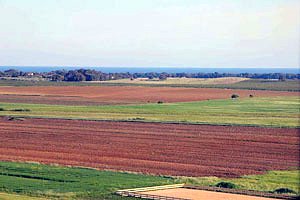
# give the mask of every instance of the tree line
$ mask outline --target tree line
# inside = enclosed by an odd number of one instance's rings
[[[88,69],[64,70],[57,70],[49,72],[24,72],[13,69],[4,71],[0,71],[0,77],[22,77],[26,78],[33,77],[38,77],[43,78],[47,80],[54,81],[102,81],[122,79],[130,79],[143,78],[164,80],[168,78],[210,78],[233,77],[239,77],[257,79],[275,79],[283,81],[287,79],[300,79],[300,74],[284,73],[220,73],[216,72],[212,73],[201,73],[203,72],[195,73],[168,73],[164,72],[160,73],[156,72],[136,73],[123,72],[121,73],[106,73],[99,71]]]

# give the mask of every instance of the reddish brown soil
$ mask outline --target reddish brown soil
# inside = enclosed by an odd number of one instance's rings
[[[0,118],[0,160],[35,161],[45,163],[55,163],[67,165],[85,166],[103,169],[121,170],[156,174],[194,176],[211,176],[232,177],[247,174],[258,174],[270,170],[281,170],[299,166],[299,134],[298,129],[274,128],[241,127],[173,124],[147,123],[86,121],[50,119],[27,119],[23,121],[9,121],[4,118]]]
[[[90,86],[39,86],[37,87],[0,87],[0,101],[5,102],[37,103],[56,104],[71,104],[78,105],[82,104],[86,105],[105,104],[140,103],[161,101],[168,102],[179,102],[198,101],[210,99],[224,99],[229,98],[233,94],[237,94],[242,97],[247,97],[251,94],[258,97],[281,96],[296,96],[300,94],[296,92],[264,91],[239,90],[227,89],[199,88],[181,88],[159,87],[138,87],[136,86],[120,87]]]

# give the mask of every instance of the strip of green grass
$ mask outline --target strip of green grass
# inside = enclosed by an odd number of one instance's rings
[[[222,181],[228,181],[235,184],[237,188],[262,191],[271,192],[279,188],[288,188],[293,190],[299,194],[299,170],[287,171],[272,171],[266,174],[262,175],[244,176],[240,178],[230,179],[221,179],[216,177],[200,178],[170,177],[151,176],[147,175],[124,173],[81,168],[44,165],[38,164],[7,162],[0,162],[0,190],[1,192],[50,198],[74,199],[78,198],[89,199],[122,199],[121,197],[111,194],[117,190],[122,189],[180,183],[187,183],[197,185],[208,185],[213,186]]]
[[[1,193],[0,191],[0,200],[46,200],[46,198],[41,198],[29,196],[23,195],[12,194],[6,193]]]
[[[16,80],[0,80],[0,86],[138,86],[161,87],[179,87],[202,88],[219,88],[238,89],[261,90],[289,91],[300,91],[300,86],[299,88],[300,80],[294,80],[278,81],[263,79],[252,79],[230,84],[186,84],[182,83],[162,84],[164,83],[158,84],[151,84],[129,83],[123,82],[125,83],[105,82],[62,82],[40,81],[34,81],[22,80],[24,81]]]
[[[300,184],[300,177],[299,170],[292,170],[288,171],[269,171],[268,173],[261,175],[253,175],[243,176],[240,178],[235,178],[227,179],[215,177],[189,178],[191,177],[185,178],[180,178],[180,181],[190,184],[194,185],[207,186],[214,186],[220,182],[228,182],[233,183],[236,187],[238,189],[261,191],[273,192],[275,190],[279,188],[288,188],[294,190],[299,196],[300,192],[299,186]]]
[[[218,100],[213,100],[196,102],[180,103],[151,104],[137,105],[105,106],[76,106],[54,105],[29,104],[13,103],[0,103],[1,108],[0,115],[5,116],[40,117],[51,118],[86,119],[101,120],[149,121],[160,122],[169,122],[190,123],[226,125],[246,125],[263,126],[286,127],[299,127],[299,112],[300,104],[299,97],[277,97],[275,98],[254,98]],[[12,111],[20,109],[31,110],[24,112]]]

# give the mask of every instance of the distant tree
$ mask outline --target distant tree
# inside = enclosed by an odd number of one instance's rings
[[[235,94],[232,94],[231,97],[233,99],[239,98],[239,95]]]
[[[295,191],[288,188],[279,188],[273,191],[276,193],[282,194],[287,193],[293,194],[291,193],[297,193]]]
[[[281,81],[286,81],[286,78],[285,74],[280,74],[278,80]]]
[[[26,74],[24,73],[23,73],[17,70],[13,69],[9,69],[9,70],[4,71],[5,76],[10,77],[18,77],[22,75],[22,74]]]
[[[64,76],[64,80],[67,81],[85,81],[86,79],[86,77],[81,73],[77,71],[72,71],[74,70],[70,71]]]
[[[167,79],[167,75],[165,74],[160,74],[159,76],[159,80],[162,81]]]
[[[233,189],[236,188],[236,185],[230,182],[220,182],[216,184],[216,187],[227,188]]]
[[[50,80],[53,81],[63,81],[64,80],[64,76],[59,74],[54,74],[50,76]]]

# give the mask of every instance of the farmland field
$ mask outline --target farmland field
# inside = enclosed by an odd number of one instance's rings
[[[22,194],[26,196],[20,196],[20,200],[28,200],[33,198],[25,198],[28,196],[35,196],[44,197],[52,199],[72,199],[76,198],[83,199],[113,199],[117,200],[122,198],[111,194],[118,189],[124,189],[133,187],[162,185],[167,184],[174,183],[173,179],[169,178],[154,176],[106,171],[101,171],[92,169],[76,168],[53,166],[36,164],[5,162],[0,162],[1,175],[0,176],[0,191],[8,193]],[[14,199],[15,196],[2,194],[2,196],[7,197],[7,199]]]
[[[299,195],[299,117],[300,109],[299,92],[246,90],[204,88],[200,87],[221,87],[248,84],[253,80],[225,83],[220,79],[213,83],[209,80],[205,83],[180,83],[180,87],[164,87],[159,82],[154,88],[151,82],[146,86],[123,86],[131,83],[100,83],[109,86],[87,86],[99,83],[57,83],[57,86],[15,87],[0,87],[0,136],[1,140],[0,151],[0,199],[29,199],[33,196],[42,198],[83,199],[124,199],[111,193],[119,189],[179,183],[184,183],[202,186],[213,186],[223,181],[235,184],[237,189],[247,189],[272,192],[279,188],[289,188]],[[290,91],[292,83],[275,82],[280,90],[287,85]],[[34,162],[53,165],[74,166],[70,167],[53,166],[37,164],[13,163],[17,162]],[[241,98],[231,99],[231,94],[238,94]],[[168,86],[177,86],[169,81]],[[113,86],[113,84],[121,84],[122,86]],[[81,167],[96,168],[86,169]],[[195,86],[201,88],[190,88]]]
[[[299,127],[299,108],[300,104],[299,97],[274,97],[272,98],[247,98],[236,100],[226,99],[228,100],[215,100],[195,102],[177,103],[155,104],[130,105],[82,106],[49,105],[37,104],[0,103],[1,108],[0,115],[5,116],[19,116],[53,118],[83,119],[104,120],[142,121],[168,122],[185,123],[243,125],[267,126],[284,127]],[[23,109],[28,110],[24,112]]]
[[[108,169],[156,174],[183,176],[207,176],[234,177],[246,174],[259,174],[269,170],[284,170],[299,167],[299,150],[298,129],[284,128],[233,127],[228,126],[188,125],[151,123],[111,122],[83,121],[51,119],[27,119],[23,121],[8,121],[1,117],[0,126],[2,131],[1,138],[3,142],[0,148],[0,160],[6,160],[33,161],[45,163],[55,163],[67,165],[84,166],[102,169]]]
[[[181,181],[193,185],[210,186],[215,185],[220,182],[228,182],[232,183],[237,186],[238,189],[250,190],[261,191],[273,191],[277,188],[289,188],[299,194],[300,174],[299,170],[292,170],[286,171],[282,170],[280,171],[268,171],[267,173],[260,175],[245,175],[238,178],[229,178],[207,177],[191,177],[181,178]]]
[[[0,86],[18,86],[16,87],[25,86],[138,86],[161,87],[179,87],[202,88],[218,88],[237,89],[260,90],[264,90],[287,91],[300,91],[300,80],[293,80],[281,81],[261,79],[251,79],[238,82],[234,83],[220,84],[207,84],[209,83],[204,84],[197,82],[193,84],[191,83],[185,84],[187,83],[177,83],[175,82],[171,84],[154,83],[154,84],[149,83],[145,84],[136,83],[128,82],[126,78],[124,81],[120,80],[119,79],[120,83],[107,81],[108,82],[60,82],[38,81],[30,81],[26,80],[22,81],[14,80],[0,80]]]
[[[296,96],[300,94],[297,92],[261,91],[240,90],[224,89],[200,88],[180,88],[158,87],[139,87],[135,86],[121,87],[101,87],[97,86],[75,87],[67,86],[69,87],[43,87],[37,86],[35,87],[0,87],[0,102],[40,103],[44,104],[89,105],[116,104],[125,104],[148,103],[157,103],[158,101],[169,102],[185,102],[218,99],[229,99],[232,94],[238,94],[241,98],[249,97],[250,94],[256,97]]]
[[[102,82],[101,81],[102,85],[121,86],[140,86],[163,87],[181,87],[204,88],[213,88],[234,89],[262,90],[288,91],[300,91],[300,80],[291,80],[283,81],[260,79],[253,79],[231,78],[198,79],[188,78],[171,78],[164,81],[155,81],[135,80],[133,81],[126,79],[117,80]]]
[[[16,200],[46,200],[46,198],[41,198],[35,197],[24,195],[16,194],[12,194],[0,192],[0,200],[13,200],[11,199]]]
[[[117,200],[122,198],[111,194],[119,189],[125,189],[143,186],[149,186],[170,184],[179,183],[192,183],[184,177],[163,177],[107,171],[101,171],[93,169],[44,165],[40,164],[8,162],[0,162],[0,168],[2,173],[0,176],[0,199],[7,200],[11,199],[24,200],[35,199],[31,196],[38,196],[46,198],[51,198],[72,199],[76,198],[101,199]],[[254,189],[267,192],[271,192],[281,187],[290,188],[299,194],[299,182],[298,175],[299,171],[272,171],[266,174],[257,175],[247,176],[239,178],[229,179],[223,179],[223,180],[232,182],[239,188],[251,190]],[[202,179],[214,181],[198,182],[192,184],[199,185],[214,185],[222,180],[214,177],[207,177]],[[36,200],[45,200],[43,199],[37,198]],[[15,194],[7,194],[8,192]]]
[[[208,85],[213,84],[211,85],[226,84],[230,84],[237,83],[243,81],[248,80],[248,78],[232,77],[224,77],[220,78],[169,78],[165,80],[154,79],[142,78],[132,79],[134,80],[128,79],[119,79],[117,80],[103,81],[99,83],[117,83],[136,84],[153,84],[172,85],[176,84],[191,85]]]

